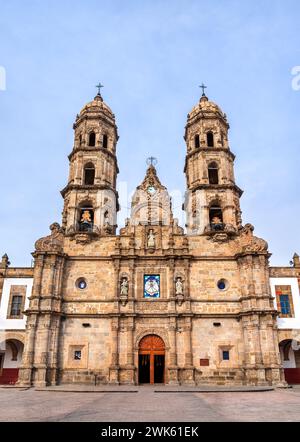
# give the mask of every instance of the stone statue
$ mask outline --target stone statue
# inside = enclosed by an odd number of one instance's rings
[[[152,229],[151,229],[148,234],[147,246],[150,248],[155,248],[155,235]]]
[[[127,278],[123,278],[121,284],[121,289],[120,294],[123,295],[128,295],[128,282]]]
[[[183,295],[183,283],[181,278],[179,276],[176,280],[175,289],[177,290],[175,291],[176,295]]]
[[[110,225],[109,219],[109,215],[107,211],[104,216],[104,225],[108,226],[109,225]]]

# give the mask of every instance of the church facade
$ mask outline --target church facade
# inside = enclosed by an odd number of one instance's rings
[[[41,387],[66,383],[92,383],[131,384],[152,383],[183,384],[284,385],[285,381],[279,345],[278,314],[281,298],[276,308],[270,282],[268,242],[255,236],[252,224],[243,225],[240,206],[241,189],[236,184],[234,174],[234,156],[229,147],[227,118],[220,108],[203,94],[199,102],[189,113],[185,129],[186,157],[184,170],[187,186],[183,209],[186,213],[186,230],[173,218],[171,197],[157,175],[154,160],[150,159],[144,180],[137,188],[132,198],[131,215],[117,234],[118,194],[116,188],[118,170],[117,153],[118,132],[114,115],[99,94],[77,114],[74,126],[74,146],[69,158],[70,167],[68,183],[61,193],[64,200],[62,222],[50,225],[51,234],[36,241],[34,254],[33,287],[25,313],[27,317],[23,356],[19,372],[19,385]],[[300,266],[295,255],[293,279],[300,282]],[[281,271],[274,269],[271,276],[275,277]],[[286,333],[285,341],[291,340]]]

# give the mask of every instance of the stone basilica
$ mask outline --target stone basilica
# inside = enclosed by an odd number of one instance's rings
[[[278,347],[277,313],[269,282],[269,255],[267,242],[255,236],[253,225],[242,223],[240,204],[242,191],[234,181],[234,155],[230,149],[228,137],[229,124],[223,111],[204,94],[189,114],[185,128],[186,156],[184,169],[187,189],[183,207],[187,221],[185,231],[173,217],[171,199],[157,174],[152,158],[143,180],[132,197],[131,216],[117,235],[118,194],[115,187],[118,173],[117,152],[118,132],[114,115],[99,92],[95,99],[83,107],[74,124],[74,147],[69,156],[70,167],[68,183],[61,192],[64,202],[62,222],[50,225],[50,235],[40,239],[35,243],[32,292],[25,312],[27,319],[23,356],[19,372],[19,385],[41,386],[69,383],[89,383],[136,384],[140,383],[195,384],[278,385],[285,382]]]

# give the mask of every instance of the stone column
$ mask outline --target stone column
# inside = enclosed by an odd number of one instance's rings
[[[34,354],[35,336],[36,330],[37,314],[32,314],[27,318],[26,333],[26,337],[25,341],[23,354],[22,359],[22,363],[20,367],[18,385],[23,386],[30,387],[32,383],[32,370],[33,368]]]
[[[168,384],[172,385],[177,385],[178,383],[178,376],[177,353],[177,341],[176,337],[177,329],[177,318],[175,317],[171,317],[170,319],[169,330],[169,341],[170,345],[169,356],[169,364],[167,368],[168,372]]]
[[[265,373],[265,369],[263,361],[260,335],[261,317],[258,312],[252,311],[259,309],[259,306],[262,300],[261,285],[261,280],[259,284],[256,280],[258,276],[257,271],[257,262],[252,255],[249,254],[240,258],[238,261],[240,270],[241,285],[242,291],[242,324],[244,337],[245,359],[245,376],[247,384],[258,385],[266,385]]]
[[[194,385],[195,381],[194,380],[194,368],[193,364],[192,343],[192,321],[191,317],[185,317],[184,336],[185,358],[184,373],[183,380],[185,384],[189,384]]]
[[[109,370],[109,383],[112,384],[119,384],[119,317],[113,317],[111,321],[111,364]]]
[[[33,385],[36,387],[45,387],[47,384],[47,376],[48,354],[49,336],[49,332],[51,321],[51,317],[49,313],[39,317],[38,322],[38,327],[37,331],[38,337],[38,341],[36,341],[35,349],[34,362],[34,366],[36,370]]]
[[[135,382],[135,376],[134,355],[134,344],[133,339],[134,339],[133,335],[134,331],[134,318],[129,318],[127,320],[127,356],[126,363],[127,361],[126,368],[126,383],[130,384],[134,384]]]

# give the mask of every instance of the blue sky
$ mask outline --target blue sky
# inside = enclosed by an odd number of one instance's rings
[[[185,190],[184,164],[185,148],[183,137],[187,114],[200,98],[199,84],[203,81],[208,85],[207,96],[221,106],[230,121],[230,147],[236,155],[235,171],[237,184],[245,191],[241,201],[244,223],[251,222],[255,227],[255,233],[269,242],[273,265],[287,265],[295,251],[300,252],[299,224],[300,214],[299,194],[300,92],[292,88],[292,67],[300,65],[300,42],[299,27],[300,3],[296,0],[268,0],[262,1],[207,0],[79,1],[6,1],[0,0],[0,65],[6,69],[6,91],[0,91],[1,200],[0,211],[0,254],[7,252],[13,265],[29,266],[35,240],[47,234],[50,223],[61,220],[62,200],[59,192],[66,184],[68,173],[68,155],[72,149],[73,137],[72,124],[77,113],[96,93],[95,85],[99,80],[105,85],[102,95],[116,115],[120,138],[118,145],[119,182],[127,182],[130,192],[141,182],[145,173],[145,160],[151,154],[159,159],[158,172],[162,182],[171,192],[176,189]],[[118,222],[121,227],[127,210],[123,208]]]

